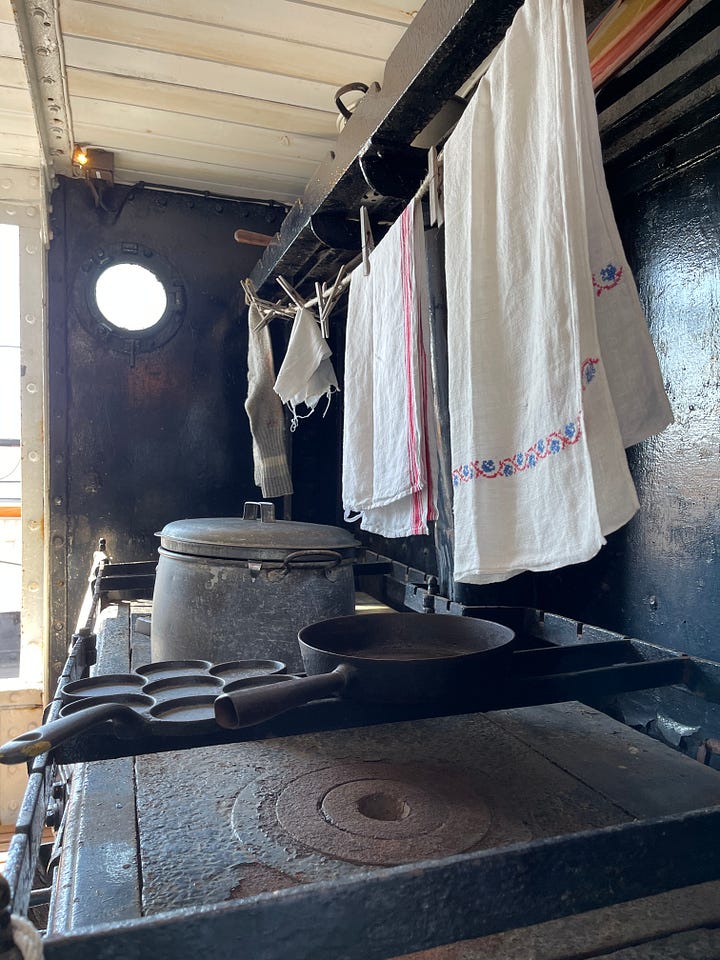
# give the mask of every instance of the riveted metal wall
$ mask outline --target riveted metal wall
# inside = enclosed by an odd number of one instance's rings
[[[277,230],[285,210],[280,207],[117,186],[102,198],[107,210],[97,207],[85,182],[63,179],[53,198],[53,238],[49,258],[50,527],[52,671],[56,672],[66,656],[66,639],[78,615],[93,551],[100,536],[107,538],[108,551],[124,562],[156,557],[156,533],[166,522],[187,517],[237,515],[245,500],[260,499],[253,481],[249,427],[243,406],[247,391],[247,327],[238,296],[239,280],[249,274],[260,248],[237,245],[232,236],[238,227],[270,235]],[[95,274],[85,267],[119,244],[136,245],[171,264],[182,284],[183,319],[174,336],[156,349],[145,352],[112,342],[100,329],[95,336],[88,321],[85,282]]]
[[[720,259],[720,159],[716,133],[708,129],[705,149],[717,155],[680,170],[651,189],[620,197],[621,183],[615,183],[616,212],[628,258],[636,274],[639,290],[657,348],[676,422],[659,435],[629,450],[629,459],[641,503],[640,512],[624,529],[613,535],[599,556],[590,563],[545,578],[541,597],[548,608],[694,655],[720,659],[720,622],[718,548],[720,541]]]

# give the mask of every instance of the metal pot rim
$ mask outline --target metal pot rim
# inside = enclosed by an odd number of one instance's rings
[[[174,521],[166,525],[159,533],[161,548],[174,554],[222,559],[283,560],[290,554],[302,551],[332,551],[341,555],[342,559],[354,559],[360,544],[350,532],[338,527],[293,521],[276,521],[272,518],[264,519],[228,518],[203,518]]]

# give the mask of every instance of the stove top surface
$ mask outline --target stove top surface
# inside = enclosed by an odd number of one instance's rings
[[[144,914],[218,902],[314,881],[350,877],[365,871],[628,821],[632,815],[546,758],[505,728],[501,714],[444,718],[209,748],[184,753],[147,755],[136,760],[137,800]]]

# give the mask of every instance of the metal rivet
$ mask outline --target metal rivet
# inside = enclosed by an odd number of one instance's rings
[[[39,591],[39,585],[37,581],[32,581],[28,584],[28,588],[29,592],[35,593]]]
[[[37,392],[37,386],[34,382],[30,382],[26,385],[26,389],[28,393],[33,394]]]
[[[32,462],[36,462],[40,459],[39,454],[37,451],[33,450],[31,451],[30,451],[28,455],[28,459]]]
[[[55,535],[53,538],[53,545],[58,547],[63,545],[65,541],[64,542],[64,538],[60,535]]]
[[[34,244],[28,244],[25,248],[26,252],[31,255],[36,254],[38,249],[36,245]]]
[[[34,532],[38,530],[40,526],[39,520],[30,520],[28,523],[28,529]]]
[[[35,315],[31,314],[26,314],[24,318],[26,323],[30,325],[31,325],[35,324],[37,319]]]

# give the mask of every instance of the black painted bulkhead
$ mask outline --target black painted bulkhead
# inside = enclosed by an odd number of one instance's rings
[[[265,205],[118,187],[107,201],[111,212],[97,209],[84,183],[63,180],[53,199],[53,234],[49,269],[52,612],[55,670],[68,623],[71,628],[83,593],[89,558],[99,536],[107,537],[109,551],[121,561],[148,559],[157,549],[154,533],[169,521],[191,516],[237,515],[245,500],[261,498],[252,478],[251,441],[245,412],[247,331],[238,281],[252,273],[259,249],[235,244],[232,231],[239,227],[271,234],[279,228],[285,211]],[[652,108],[638,110],[633,126],[607,131],[604,142],[611,191],[629,262],[635,273],[675,413],[675,425],[628,452],[642,505],[640,513],[589,563],[550,574],[526,575],[492,588],[458,587],[454,598],[473,604],[529,604],[699,656],[720,659],[718,585],[720,385],[718,358],[720,343],[720,140],[717,121],[717,66],[714,89],[669,123],[658,124]],[[122,242],[136,242],[172,262],[185,287],[184,319],[173,338],[155,350],[132,355],[109,348],[81,319],[83,266],[101,251]],[[293,438],[294,519],[330,523],[342,522],[339,485],[343,393],[339,393],[325,418],[318,413],[301,423]],[[430,537],[388,542],[369,537],[369,547],[432,574],[438,569],[435,545]],[[340,308],[332,317],[330,341],[341,384],[344,330]],[[695,41],[691,39],[665,47],[659,69],[683,61]],[[276,319],[272,325],[278,363],[289,332],[289,323]],[[265,277],[279,271],[266,258],[256,271]],[[709,36],[715,25],[695,22],[700,38]],[[429,243],[439,261],[440,236]],[[604,106],[612,106],[612,86]]]

